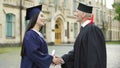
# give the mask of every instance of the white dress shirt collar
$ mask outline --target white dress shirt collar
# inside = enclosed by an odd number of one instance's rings
[[[89,21],[91,20],[87,20],[80,25],[83,27],[84,27],[91,22]]]

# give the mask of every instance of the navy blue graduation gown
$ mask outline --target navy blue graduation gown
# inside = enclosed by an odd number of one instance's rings
[[[30,31],[26,32],[23,42],[23,47],[24,45],[26,55],[22,57],[21,62],[21,68],[49,68],[49,67],[52,62],[53,57],[52,56],[48,54],[48,49],[46,41],[41,37],[39,35],[39,33],[38,35],[35,31],[31,30],[28,30]]]
[[[63,55],[62,57],[65,62],[66,63],[62,65],[62,68],[106,68],[106,49],[105,40],[101,30],[93,24],[89,24],[91,25],[86,25],[80,32],[74,44],[74,49],[67,54]]]

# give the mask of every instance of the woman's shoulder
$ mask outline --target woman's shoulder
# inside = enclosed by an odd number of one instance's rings
[[[25,33],[25,37],[34,37],[38,35],[32,30],[30,30]]]

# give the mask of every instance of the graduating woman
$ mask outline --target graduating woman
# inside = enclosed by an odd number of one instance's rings
[[[39,32],[45,24],[45,17],[42,11],[41,12],[42,5],[40,5],[38,6],[32,7],[27,9],[26,16],[26,20],[30,20],[26,30],[25,35],[23,41],[21,53],[21,58],[22,56],[21,61],[21,68],[49,68],[49,67],[51,63],[55,63],[58,58],[54,58],[53,56],[48,54],[48,49],[47,44],[42,34]]]

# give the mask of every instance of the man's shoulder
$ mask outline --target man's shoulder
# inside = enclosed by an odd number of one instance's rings
[[[93,24],[88,25],[89,30],[92,31],[90,30],[95,31],[101,31],[101,30],[97,25],[93,23]]]
[[[89,27],[90,28],[100,29],[97,25],[93,23],[94,24],[90,24]]]

